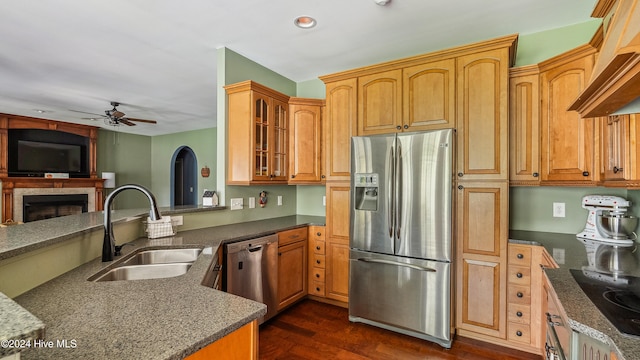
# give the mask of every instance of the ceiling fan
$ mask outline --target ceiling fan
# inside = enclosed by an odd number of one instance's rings
[[[153,124],[158,123],[154,120],[137,119],[135,118],[125,117],[125,113],[121,112],[117,108],[121,103],[113,101],[109,103],[114,107],[109,110],[105,110],[105,115],[89,113],[79,111],[71,110],[71,111],[88,114],[95,115],[105,118],[105,123],[109,125],[116,126],[123,124],[129,126],[133,126],[137,125],[133,122],[139,122]],[[85,118],[88,119],[95,120],[95,118]]]

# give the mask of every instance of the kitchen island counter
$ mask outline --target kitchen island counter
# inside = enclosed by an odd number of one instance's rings
[[[255,221],[180,232],[172,237],[154,239],[140,238],[133,242],[134,246],[127,246],[122,250],[125,254],[147,246],[173,246],[200,245],[206,248],[186,274],[172,278],[145,280],[93,282],[86,279],[110,264],[101,262],[98,258],[39,286],[15,298],[15,302],[45,324],[45,340],[53,342],[53,347],[31,348],[21,352],[21,359],[180,359],[231,333],[266,313],[266,305],[203,286],[202,282],[217,249],[223,242],[240,240],[302,226],[325,223],[323,217],[288,216],[274,219]]]
[[[510,242],[515,243],[523,242],[528,244],[544,246],[547,252],[552,255],[556,253],[564,251],[564,261],[560,261],[559,256],[553,257],[559,265],[559,269],[545,269],[546,274],[550,281],[568,317],[572,329],[608,344],[617,351],[620,360],[640,360],[640,338],[635,338],[622,334],[615,328],[592,302],[582,290],[570,272],[571,269],[581,269],[582,265],[587,265],[587,255],[584,245],[576,239],[575,234],[567,234],[521,231],[510,231]]]

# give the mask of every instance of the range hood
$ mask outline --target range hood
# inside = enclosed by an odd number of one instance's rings
[[[626,106],[633,102],[638,103],[640,96],[640,0],[620,0],[614,5],[609,5],[609,10],[615,5],[615,11],[608,26],[601,49],[596,62],[590,82],[569,109],[578,111],[583,118],[607,116],[617,112],[624,107],[637,110],[638,106]],[[603,14],[602,8],[597,7],[592,16],[597,17],[605,17],[609,11]],[[601,0],[598,5],[605,3],[612,4],[612,2]],[[601,13],[597,14],[598,9]]]

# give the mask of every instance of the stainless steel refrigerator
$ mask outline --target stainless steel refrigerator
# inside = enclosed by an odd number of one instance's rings
[[[351,179],[350,246],[349,317],[352,322],[361,322],[435,342],[446,348],[451,348],[453,329],[451,312],[452,302],[452,199],[453,143],[454,129],[427,132],[359,137],[352,137]]]

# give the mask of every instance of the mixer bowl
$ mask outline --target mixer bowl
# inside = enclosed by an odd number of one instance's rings
[[[638,223],[638,218],[630,215],[606,214],[599,214],[597,218],[596,225],[599,232],[613,239],[628,239],[634,232]]]

